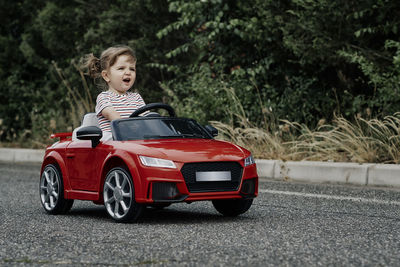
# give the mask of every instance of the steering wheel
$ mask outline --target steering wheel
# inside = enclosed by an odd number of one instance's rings
[[[170,117],[176,117],[175,111],[174,110],[170,105],[162,103],[151,103],[139,108],[135,111],[129,116],[131,118],[136,117],[141,114],[149,110],[154,109],[162,109],[167,110]]]

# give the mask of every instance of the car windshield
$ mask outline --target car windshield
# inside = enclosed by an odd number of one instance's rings
[[[211,137],[206,130],[195,121],[191,119],[179,118],[152,118],[141,117],[137,118],[116,120],[112,122],[114,140],[124,141],[131,140],[160,139],[185,138],[205,138],[210,139]]]

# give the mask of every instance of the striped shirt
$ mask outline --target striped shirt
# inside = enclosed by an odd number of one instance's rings
[[[107,107],[112,107],[120,114],[121,118],[127,118],[136,110],[141,107],[145,105],[145,103],[140,94],[136,93],[128,92],[122,95],[110,91],[106,91],[99,94],[96,101],[96,106],[95,111],[97,115],[99,122],[100,127],[103,132],[111,132],[111,124],[109,120],[102,115],[102,110]]]

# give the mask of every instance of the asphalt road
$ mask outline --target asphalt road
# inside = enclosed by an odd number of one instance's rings
[[[76,201],[70,213],[60,216],[47,215],[42,208],[38,197],[39,165],[11,165],[0,163],[0,266],[18,265],[103,266],[176,266],[225,266],[229,265],[250,266],[302,266],[306,265],[365,266],[371,265],[400,266],[400,191],[383,189],[332,185],[315,185],[268,181],[260,182],[260,194],[249,211],[238,218],[226,218],[218,214],[209,202],[173,205],[163,210],[147,209],[137,224],[117,224],[108,218],[104,208],[88,202]]]

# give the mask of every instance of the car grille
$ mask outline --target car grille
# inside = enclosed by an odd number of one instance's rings
[[[182,167],[181,172],[184,178],[189,191],[190,192],[204,192],[227,191],[234,191],[238,190],[240,183],[242,175],[242,168],[240,164],[236,162],[202,162],[198,163],[187,163]],[[216,181],[196,182],[196,172],[217,172],[220,171],[231,171],[231,181]]]

